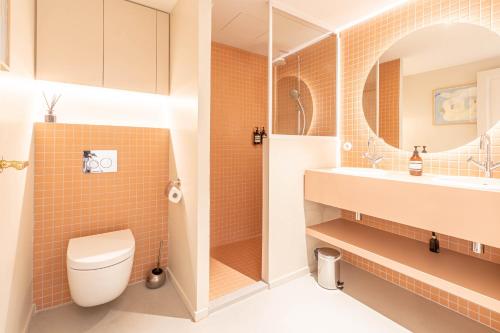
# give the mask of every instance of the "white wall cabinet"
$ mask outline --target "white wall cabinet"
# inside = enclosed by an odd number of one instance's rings
[[[36,77],[40,79],[98,86],[102,85],[103,69],[102,55],[103,51],[103,0],[38,0],[37,5],[36,69]]]
[[[143,92],[165,94],[169,94],[169,14],[124,0],[37,0],[37,30],[36,79],[73,83]]]
[[[156,11],[152,9],[122,0],[104,0],[104,87],[147,92],[156,92]]]
[[[170,45],[169,41],[170,29],[170,17],[168,13],[157,11],[157,65],[156,80],[157,84],[156,91],[159,94],[169,94],[170,86],[169,74],[170,62]]]

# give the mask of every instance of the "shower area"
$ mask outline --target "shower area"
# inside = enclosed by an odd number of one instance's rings
[[[267,158],[263,149],[272,138],[255,140],[255,134],[265,131],[271,135],[320,136],[335,136],[335,126],[336,36],[315,25],[273,8],[273,50],[272,81],[268,79],[269,69],[268,55],[269,9],[265,2],[253,2],[248,6],[234,2],[228,7],[229,2],[215,0],[213,8],[211,86],[211,148],[210,269],[209,297],[215,306],[227,300],[266,286],[263,282],[263,255],[263,190],[264,184],[263,169]],[[268,115],[269,97],[273,98],[271,120]],[[270,82],[273,90],[272,96],[268,96]]]
[[[254,144],[253,135],[255,128],[267,130],[268,115],[267,110],[267,57],[265,52],[259,53],[252,48],[242,48],[213,41],[212,46],[211,111],[211,171],[210,268],[209,301],[232,298],[235,292],[244,288],[259,288],[263,285],[262,278],[262,222],[263,144]],[[239,23],[237,18],[235,24]]]

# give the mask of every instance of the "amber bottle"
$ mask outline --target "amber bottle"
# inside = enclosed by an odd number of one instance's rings
[[[422,176],[423,170],[423,161],[419,154],[418,148],[421,146],[414,146],[414,151],[412,156],[409,161],[409,171],[410,175],[415,176]]]

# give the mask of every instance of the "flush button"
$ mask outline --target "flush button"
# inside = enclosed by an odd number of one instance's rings
[[[113,161],[109,158],[103,158],[100,163],[100,166],[105,169],[107,169],[111,167],[113,165]]]
[[[112,173],[117,172],[117,150],[87,150],[83,152],[83,173]]]

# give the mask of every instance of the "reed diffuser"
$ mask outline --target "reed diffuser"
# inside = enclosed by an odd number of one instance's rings
[[[55,123],[56,122],[56,118],[55,111],[54,109],[59,100],[61,96],[62,95],[54,95],[52,98],[50,104],[45,94],[44,92],[43,95],[47,108],[47,113],[45,116],[45,122],[51,123]]]

